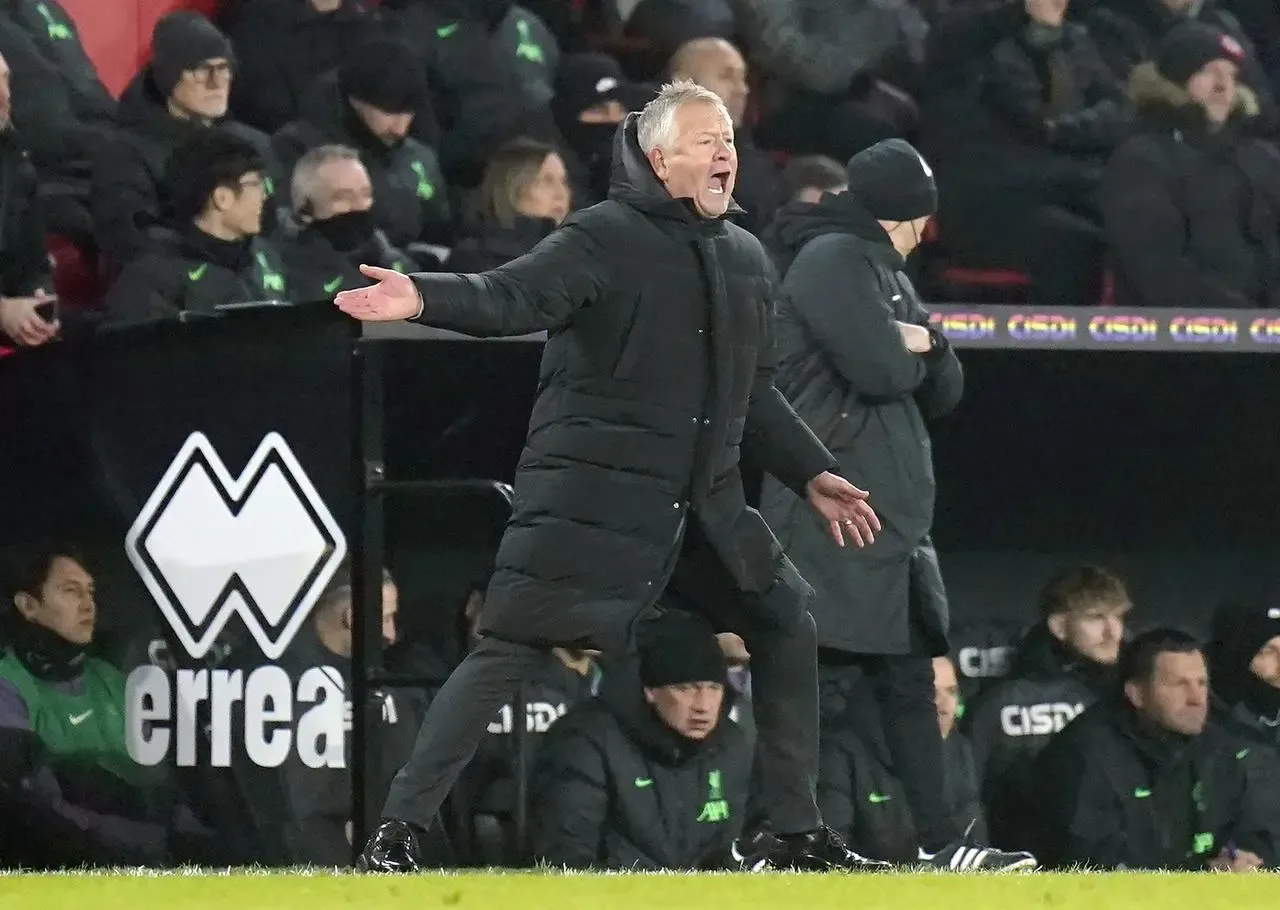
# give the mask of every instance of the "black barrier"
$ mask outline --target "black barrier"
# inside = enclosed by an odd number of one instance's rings
[[[221,841],[243,847],[228,862],[294,863],[290,795],[294,765],[333,774],[339,788],[352,785],[354,843],[375,816],[389,773],[382,743],[370,735],[381,694],[430,674],[389,675],[377,645],[377,571],[385,554],[400,583],[405,636],[442,654],[441,673],[461,652],[457,613],[468,584],[482,574],[505,520],[504,484],[512,479],[537,381],[538,341],[478,341],[408,325],[382,326],[364,334],[328,307],[301,308],[109,333],[79,345],[55,345],[0,360],[0,547],[7,553],[42,536],[81,540],[99,584],[102,628],[95,647],[131,674],[154,665],[164,670],[133,676],[135,693],[170,696],[168,716],[150,701],[148,731],[134,745],[172,770]],[[1002,642],[965,637],[971,624],[1025,623],[1043,576],[1066,560],[1094,559],[1113,566],[1132,583],[1139,623],[1161,619],[1200,627],[1212,602],[1240,586],[1266,583],[1277,554],[1280,476],[1274,469],[1274,416],[1280,409],[1270,348],[1187,343],[1163,351],[1137,343],[1045,348],[1045,338],[1014,338],[1009,325],[1039,325],[1030,307],[938,307],[938,317],[961,351],[968,391],[957,413],[933,427],[940,500],[936,530],[966,674],[997,673]],[[340,547],[321,511],[335,522],[353,563],[355,612],[349,738],[336,714],[347,696],[313,674],[316,663],[290,664],[287,686],[272,668],[288,663],[307,626],[290,624],[310,608],[307,595]],[[255,563],[228,545],[255,541],[259,490],[285,504],[264,520],[274,564]],[[964,336],[965,312],[991,320],[1002,350]],[[1114,310],[1069,311],[1078,341],[1095,319],[1126,316]],[[164,513],[176,507],[204,509],[210,521],[165,525]],[[285,598],[268,581],[294,571],[298,584]],[[1149,313],[1166,337],[1176,315]],[[1238,313],[1237,335],[1264,315]],[[301,565],[306,540],[316,540],[314,564]],[[339,829],[341,862],[352,850]]]

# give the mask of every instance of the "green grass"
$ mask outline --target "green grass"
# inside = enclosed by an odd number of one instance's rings
[[[981,910],[1025,910],[1042,907],[1054,910],[1164,910],[1171,907],[1193,907],[1197,910],[1243,910],[1280,904],[1280,877],[1272,875],[1076,874],[989,875],[899,874],[872,876],[773,874],[751,875],[492,873],[426,874],[408,877],[361,876],[325,870],[270,871],[217,873],[206,870],[120,872],[0,875],[0,906],[6,910],[235,910],[428,910],[435,908],[511,908],[515,910],[872,910],[942,910],[952,907]]]

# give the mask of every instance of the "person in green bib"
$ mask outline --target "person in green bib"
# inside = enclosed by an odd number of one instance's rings
[[[114,863],[156,863],[166,858],[169,836],[162,775],[133,761],[126,746],[125,675],[111,664],[88,653],[96,628],[95,582],[73,547],[47,548],[16,568],[5,590],[9,596],[0,607],[0,765],[0,866],[17,861],[26,867]]]

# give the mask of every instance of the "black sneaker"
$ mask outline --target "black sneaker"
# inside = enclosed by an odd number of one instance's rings
[[[828,871],[883,872],[892,868],[891,864],[861,856],[849,848],[839,834],[826,825],[810,832],[783,836],[763,834],[741,846],[735,842],[733,853],[743,869],[749,871],[780,870],[824,872]]]
[[[419,871],[422,864],[418,830],[410,824],[396,820],[385,820],[379,826],[368,841],[357,863],[357,870],[368,872],[391,873],[410,873]]]
[[[1034,871],[1038,866],[1038,861],[1031,853],[1023,851],[1009,852],[977,844],[972,841],[971,832],[975,823],[971,823],[960,840],[932,854],[928,854],[922,848],[919,853],[920,861],[937,870],[959,872],[981,871],[1000,873],[1024,871]]]

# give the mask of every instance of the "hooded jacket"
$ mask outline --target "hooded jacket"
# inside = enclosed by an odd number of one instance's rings
[[[334,69],[366,41],[380,33],[378,21],[360,0],[346,0],[332,13],[319,13],[309,0],[274,0],[246,4],[229,32],[236,49],[237,68],[232,87],[232,110],[243,123],[271,134],[295,118],[302,98],[318,78]]]
[[[1267,77],[1260,64],[1258,52],[1235,16],[1214,0],[1199,0],[1190,12],[1179,13],[1171,10],[1162,0],[1110,0],[1091,6],[1081,18],[1105,61],[1119,82],[1124,83],[1138,65],[1153,60],[1161,40],[1173,28],[1191,19],[1225,32],[1239,42],[1244,51],[1244,60],[1241,66],[1242,81],[1252,90],[1257,100],[1260,118],[1254,125],[1259,132],[1271,134],[1280,124]]]
[[[90,198],[90,207],[98,243],[116,270],[145,251],[165,228],[172,228],[164,188],[167,163],[175,148],[195,131],[205,127],[200,123],[171,116],[165,99],[152,82],[149,67],[144,67],[123,92],[119,106],[119,131],[96,150]],[[275,204],[274,193],[282,184],[280,170],[271,150],[270,140],[263,133],[230,121],[223,121],[218,125],[255,145],[266,162],[265,184],[268,198],[264,207],[264,219]]]
[[[1203,109],[1189,99],[1184,89],[1163,78],[1152,64],[1141,64],[1133,70],[1129,91],[1141,114],[1137,132],[1116,151],[1106,168],[1100,194],[1106,235],[1116,269],[1117,303],[1130,306],[1193,306],[1207,308],[1263,308],[1280,306],[1280,156],[1271,145],[1245,135],[1244,125],[1258,113],[1254,94],[1242,85],[1237,90],[1235,114],[1222,131],[1210,132]]]
[[[909,352],[894,320],[925,325],[929,318],[904,271],[905,263],[878,222],[849,193],[830,195],[807,208],[791,207],[779,220],[780,237],[796,255],[783,280],[784,297],[776,319],[779,352],[778,385],[795,409],[832,452],[851,481],[873,493],[883,528],[873,547],[838,552],[824,523],[813,519],[803,499],[766,476],[760,508],[792,560],[817,592],[809,607],[816,621],[820,646],[861,654],[903,654],[911,650],[912,627],[923,633],[925,650],[937,656],[947,653],[948,605],[931,539],[935,490],[930,440],[926,420],[950,413],[963,393],[963,376],[959,361],[945,341],[927,356]]]
[[[435,152],[410,136],[390,147],[371,133],[342,92],[336,76],[331,74],[316,82],[300,105],[298,119],[282,128],[271,140],[276,154],[289,174],[308,150],[327,144],[341,144],[356,148],[369,174],[374,193],[374,215],[376,223],[393,246],[404,247],[417,242],[439,242],[451,239],[451,213],[447,189]]]
[[[158,241],[153,249],[130,263],[107,293],[104,304],[110,321],[130,323],[179,318],[185,314],[213,316],[222,305],[271,300],[292,300],[284,265],[273,245],[259,237],[233,242],[218,240],[192,227],[180,235],[171,234]]]
[[[721,716],[715,730],[701,742],[690,741],[665,725],[643,699],[612,694],[587,700],[562,718],[545,738],[535,770],[531,819],[535,857],[553,866],[647,871],[667,869],[713,869],[729,867],[731,845],[741,832],[746,809],[753,755],[742,729],[728,718],[732,698],[727,689]]]
[[[724,218],[703,219],[688,200],[673,199],[658,181],[636,140],[638,115],[632,113],[617,132],[610,200],[573,214],[525,257],[479,275],[413,275],[425,305],[417,321],[477,336],[511,336],[547,330],[538,394],[515,479],[514,512],[498,551],[481,630],[514,641],[607,648],[629,639],[634,621],[672,581],[701,610],[714,612],[718,631],[786,628],[801,619],[808,589],[757,512],[746,507],[739,462],[740,445],[751,444],[760,463],[802,495],[808,481],[836,463],[774,388],[770,264],[757,239]]]
[[[1033,849],[1044,865],[1059,868],[1081,865],[1098,869],[1167,870],[1201,870],[1229,844],[1256,853],[1269,865],[1276,857],[1266,827],[1257,820],[1241,762],[1232,748],[1212,726],[1195,738],[1154,729],[1119,695],[1098,702],[1064,729],[1037,758]]]
[[[964,727],[972,742],[976,768],[994,844],[1011,845],[1023,842],[1030,815],[1034,815],[1037,806],[1033,774],[1035,758],[1066,725],[1114,687],[1111,669],[1087,660],[1056,639],[1042,623],[1028,631],[1007,677],[984,692],[966,711]]]

